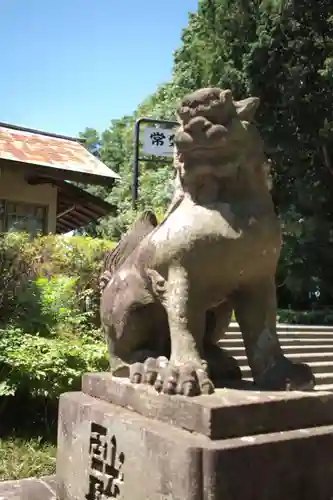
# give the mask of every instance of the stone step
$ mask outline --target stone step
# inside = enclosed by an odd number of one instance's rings
[[[289,356],[299,355],[314,354],[328,354],[333,353],[333,343],[323,344],[300,344],[284,344],[282,347],[285,354]],[[241,356],[245,355],[245,350],[244,345],[238,345],[234,347],[227,347],[228,352],[233,356]],[[221,347],[226,347],[225,345]]]
[[[278,329],[292,330],[297,331],[309,330],[310,331],[320,330],[325,331],[332,331],[333,333],[333,325],[310,325],[294,324],[278,323],[277,326]]]
[[[279,335],[279,340],[281,345],[288,344],[288,345],[295,344],[318,344],[316,345],[333,344],[333,338],[311,337],[284,337]],[[224,338],[219,341],[219,345],[224,346],[231,346],[243,345],[243,341],[240,332],[237,337],[230,337],[228,333]]]
[[[310,364],[313,363],[320,363],[333,362],[333,349],[331,352],[311,353],[313,352],[305,353],[295,353],[291,354],[284,351],[287,357],[293,361],[299,361]],[[240,366],[247,366],[247,357],[245,351],[241,355],[237,355],[233,356],[238,362]]]
[[[321,373],[315,373],[316,383],[315,390],[318,391],[333,391],[333,373],[331,372],[325,372]],[[243,380],[251,382],[253,379],[248,373],[246,377],[243,372],[243,369],[241,368],[243,375]]]
[[[316,375],[317,385],[322,384],[333,384],[333,372],[330,372],[328,371],[324,373],[317,373]]]
[[[333,361],[325,361],[323,362],[308,362],[307,364],[311,367],[316,378],[317,379],[319,375],[323,375],[324,377],[319,377],[321,378],[325,378],[325,374],[332,375],[332,383],[333,381],[333,373],[331,373],[333,370]],[[240,366],[244,378],[248,378],[252,376],[251,371],[249,366],[248,365],[247,365]]]
[[[333,325],[311,325],[289,324],[284,324],[278,323],[277,326],[277,330],[280,331],[289,331],[300,332],[307,331],[312,332],[321,331],[325,331],[333,333]],[[228,329],[230,331],[239,331],[239,326],[237,322],[231,322]]]
[[[324,338],[333,338],[333,331],[321,330],[314,331],[312,330],[296,331],[282,330],[278,330],[277,332],[279,336],[286,337],[286,338],[295,337],[297,338],[302,337],[306,337],[311,336],[309,337],[317,338],[318,336]],[[240,330],[234,330],[230,331],[228,330],[225,335],[228,337],[236,337],[240,335],[242,335],[241,334]]]
[[[295,325],[288,325],[287,329],[284,324],[282,330],[281,325],[278,329],[278,335],[281,346],[288,358],[294,361],[306,362],[311,367],[316,378],[317,383],[316,390],[322,390],[333,391],[333,331],[332,327],[311,327],[313,328],[306,327],[300,328],[296,332],[292,327]],[[248,365],[243,341],[240,330],[233,329],[235,331],[228,331],[223,339],[220,340],[219,345],[227,350],[238,362],[245,380],[252,380],[251,371]]]
[[[333,382],[332,384],[328,383],[324,383],[324,384],[317,385],[315,388],[316,391],[330,392],[333,391]]]
[[[317,384],[315,388],[316,391],[324,391],[322,392],[329,391],[333,391],[333,373],[331,372],[327,372],[323,373],[315,373],[316,380]],[[243,380],[250,382],[253,380],[249,374],[248,372],[246,376],[243,372],[243,369],[241,368],[243,375]]]

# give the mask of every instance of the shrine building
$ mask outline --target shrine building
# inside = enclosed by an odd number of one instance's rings
[[[25,231],[31,234],[66,233],[84,227],[91,222],[96,222],[99,218],[116,212],[116,207],[78,187],[75,183],[112,187],[119,176],[86,149],[82,140],[7,124],[0,122],[0,232],[17,231]]]

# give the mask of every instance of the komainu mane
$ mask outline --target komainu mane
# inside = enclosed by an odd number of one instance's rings
[[[108,257],[105,265],[101,299],[101,319],[105,330],[114,376],[129,376],[132,382],[155,385],[156,390],[171,394],[195,395],[214,392],[214,387],[242,377],[235,360],[217,345],[227,330],[233,309],[239,323],[255,384],[264,389],[311,389],[314,385],[314,378],[308,365],[292,363],[283,354],[276,334],[276,302],[275,275],[281,247],[281,232],[270,194],[264,145],[253,121],[259,102],[256,97],[234,102],[230,89],[207,88],[199,90],[184,98],[178,110],[180,126],[175,136],[175,163],[177,186],[174,200],[163,222],[159,225],[151,212],[142,215]]]

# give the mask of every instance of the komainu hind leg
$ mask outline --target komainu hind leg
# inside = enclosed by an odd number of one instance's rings
[[[268,278],[259,281],[237,293],[235,305],[235,313],[242,333],[249,364],[251,369],[255,385],[264,390],[312,390],[315,384],[315,380],[310,367],[302,363],[295,363],[285,357],[281,349],[276,330],[276,293],[274,279]]]
[[[164,306],[157,300],[153,292],[152,279],[157,277],[151,273],[140,273],[138,269],[122,267],[120,271],[115,273],[102,293],[101,298],[101,320],[104,330],[109,353],[110,367],[112,374],[119,377],[130,377],[131,372],[130,365],[137,363],[144,363],[147,358],[170,355],[170,343],[167,317]]]

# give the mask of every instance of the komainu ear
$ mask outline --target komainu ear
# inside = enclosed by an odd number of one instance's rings
[[[250,97],[240,101],[235,101],[234,104],[235,105],[237,114],[240,119],[245,121],[252,122],[255,116],[255,114],[258,108],[260,103],[260,99],[256,97]]]

